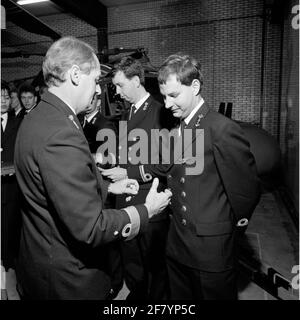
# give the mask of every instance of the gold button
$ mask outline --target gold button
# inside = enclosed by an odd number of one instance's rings
[[[119,144],[118,149],[121,150],[122,148],[121,144],[120,146]]]
[[[187,211],[186,205],[185,207],[183,204],[182,209],[182,211],[185,212]]]
[[[183,176],[180,180],[180,183],[183,183],[181,184],[185,183],[185,178]]]
[[[186,193],[183,191],[182,190],[181,195],[184,199],[186,197]]]
[[[170,179],[172,178],[172,175],[170,174],[168,174],[167,178]]]
[[[187,222],[186,223],[186,219],[182,219],[181,223],[183,223],[181,224],[185,226]]]

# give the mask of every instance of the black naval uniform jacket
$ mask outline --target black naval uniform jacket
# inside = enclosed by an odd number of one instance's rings
[[[127,120],[127,131],[129,134],[132,129],[142,129],[147,133],[148,141],[148,165],[151,161],[151,143],[151,129],[159,129],[164,128],[170,124],[167,123],[170,116],[159,102],[157,101],[150,95],[149,97],[137,111],[132,115],[130,120],[128,120],[128,114],[125,114],[121,120]],[[141,173],[140,168],[143,163],[134,165],[128,164],[120,164],[120,167],[126,168],[128,177],[133,179],[137,179],[140,184],[139,193],[128,202],[125,201],[126,196],[121,195],[116,197],[117,199],[117,207],[120,208],[127,204],[127,206],[139,203],[144,203],[152,184],[152,177],[146,176]],[[168,218],[169,208],[166,208],[163,212],[151,218],[149,222],[159,221]],[[137,136],[132,140],[127,142],[128,160],[130,157],[130,151],[133,145],[139,142],[140,138],[141,137]],[[160,183],[158,187],[158,191],[163,191],[166,187],[166,177],[162,176],[160,179]],[[122,143],[120,140],[119,145],[119,154],[121,151]],[[120,137],[125,139],[128,137]]]
[[[13,174],[1,176],[1,257],[4,267],[7,269],[14,266],[14,259],[16,255],[19,244],[20,226],[21,222],[19,206],[20,200],[20,195],[15,175]],[[18,130],[22,119],[15,118],[14,112],[8,112],[7,124],[3,133],[1,130],[1,167],[13,165],[15,142]]]
[[[97,134],[99,130],[104,129],[110,129],[116,133],[117,135],[117,131],[113,122],[106,118],[98,111],[94,117],[89,121],[85,121],[83,127],[83,131],[89,144],[90,149],[91,153],[96,153],[98,148],[103,142],[99,141],[97,141]]]
[[[137,233],[138,229],[134,229],[128,214],[132,213],[140,219],[139,232],[145,230],[148,219],[147,209],[144,205],[134,206],[120,210],[102,208],[107,195],[108,183],[104,182],[100,173],[89,150],[88,144],[77,117],[65,103],[53,94],[46,92],[38,106],[25,117],[19,129],[16,142],[15,155],[15,166],[17,179],[25,200],[21,208],[23,221],[17,272],[17,276],[26,296],[32,299],[107,299],[111,288],[110,271],[107,259],[108,243],[116,240],[129,239]]]
[[[158,176],[167,172],[168,187],[172,190],[171,208],[173,213],[170,225],[167,244],[167,255],[182,264],[205,271],[214,272],[220,272],[233,267],[235,262],[235,246],[234,241],[237,224],[247,223],[251,216],[259,200],[260,194],[260,187],[254,158],[250,150],[249,144],[240,127],[237,123],[212,110],[204,103],[185,128],[192,130],[193,138],[185,147],[192,147],[195,156],[196,137],[204,136],[204,150],[198,153],[198,157],[204,157],[204,166],[202,172],[192,175],[187,175],[186,169],[194,166],[190,160],[196,160],[191,157],[184,158],[184,154],[175,164],[163,166],[144,166],[143,171],[147,174]],[[201,134],[197,129],[204,129]],[[186,151],[187,155],[192,154]]]

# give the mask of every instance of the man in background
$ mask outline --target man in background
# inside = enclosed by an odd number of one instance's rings
[[[124,273],[125,282],[130,291],[127,300],[160,300],[166,298],[168,285],[165,252],[166,239],[169,225],[169,217],[170,211],[167,207],[161,214],[150,219],[147,232],[138,236],[130,241],[121,244],[122,250]],[[125,57],[113,68],[113,77],[112,81],[116,88],[116,92],[131,105],[130,109],[123,116],[121,120],[127,121],[127,131],[129,132],[134,129],[141,129],[147,134],[148,144],[147,163],[151,163],[151,153],[154,152],[151,148],[151,129],[163,129],[167,117],[161,104],[153,98],[145,88],[145,77],[144,70],[140,62],[130,57]],[[137,179],[141,182],[140,193],[127,202],[125,196],[117,196],[116,203],[118,208],[123,207],[126,203],[133,205],[137,203],[144,202],[147,194],[151,186],[152,177],[150,178],[141,171],[144,163],[131,164],[131,157],[130,152],[139,137],[136,137],[135,141],[128,141],[127,147],[127,164],[121,164],[117,167],[110,169],[102,170],[102,175],[109,178],[113,181],[117,181],[126,177]],[[164,189],[166,181],[164,177],[161,177],[160,190]],[[119,155],[122,151],[122,142],[119,140]]]
[[[29,84],[25,83],[19,87],[19,97],[23,107],[24,107],[24,115],[27,114],[36,106],[37,102],[37,94],[34,87]]]
[[[111,129],[117,136],[117,129],[112,121],[108,119],[103,115],[102,115],[100,111],[101,103],[100,95],[95,94],[91,102],[88,106],[84,113],[80,115],[81,117],[81,121],[84,133],[88,141],[91,153],[96,154],[97,150],[102,143],[101,141],[97,141],[97,133],[102,129]]]
[[[21,218],[20,210],[19,206],[20,202],[20,195],[13,167],[15,140],[21,119],[15,118],[14,111],[9,111],[11,107],[10,89],[8,85],[2,81],[1,84],[1,258],[2,264],[5,270],[6,286],[6,298],[11,300],[19,298],[16,288],[16,284],[15,265],[18,252],[20,238]]]
[[[11,99],[11,109],[15,110],[14,111],[15,117],[20,118],[22,119],[24,116],[24,109],[19,99],[19,96],[18,91],[16,88],[12,88],[11,91],[11,95],[10,93]]]

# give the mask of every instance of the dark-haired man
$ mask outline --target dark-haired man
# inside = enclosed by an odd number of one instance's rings
[[[174,162],[167,166],[167,173],[168,185],[173,194],[171,207],[173,212],[167,243],[167,261],[171,295],[170,298],[176,300],[198,300],[237,299],[236,270],[236,247],[237,233],[240,228],[245,228],[258,202],[260,194],[260,187],[254,158],[250,151],[249,145],[239,125],[235,122],[212,110],[200,95],[203,84],[203,78],[199,62],[190,56],[181,54],[176,54],[168,57],[159,69],[158,78],[161,93],[164,97],[165,107],[172,111],[174,117],[181,121],[177,134],[177,142],[174,147]],[[159,175],[159,168],[151,166],[144,166],[144,173],[154,175]]]
[[[130,291],[128,300],[160,300],[167,297],[167,274],[165,252],[166,239],[169,225],[169,219],[170,209],[166,208],[160,215],[149,220],[147,232],[130,241],[121,244],[122,248],[125,281]],[[139,141],[148,147],[144,156],[147,164],[151,163],[151,153],[155,152],[151,148],[151,131],[154,129],[162,129],[168,125],[169,115],[163,107],[145,88],[145,76],[143,67],[139,61],[130,57],[125,57],[114,67],[112,81],[116,88],[116,92],[131,105],[121,120],[127,121],[127,133],[133,130],[142,130],[148,141]],[[141,184],[139,194],[134,197],[127,203],[125,196],[117,196],[117,207],[120,208],[126,204],[134,204],[144,201],[151,185],[152,177],[143,174],[143,159],[136,164],[131,164],[131,150],[141,137],[137,136],[132,140],[127,142],[127,150],[122,150],[123,143],[120,140],[119,147],[119,156],[123,151],[127,151],[127,164],[122,163],[117,167],[102,171],[103,175],[115,181],[126,177],[137,179]],[[166,181],[165,177],[161,177],[161,181],[159,189],[164,189]],[[128,135],[121,137],[126,140]]]
[[[27,114],[36,106],[37,102],[37,94],[34,87],[29,84],[25,83],[19,88],[19,97],[23,107],[24,107],[24,112],[23,110],[24,115]],[[22,114],[22,109],[21,112]]]

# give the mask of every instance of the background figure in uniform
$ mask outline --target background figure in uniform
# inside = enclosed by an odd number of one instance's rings
[[[7,84],[1,81],[1,165],[2,169],[1,184],[1,256],[2,264],[6,271],[6,291],[8,299],[14,299],[18,297],[16,289],[15,266],[15,261],[17,257],[20,239],[21,217],[19,205],[20,201],[20,196],[15,175],[14,176],[13,170],[9,170],[10,174],[5,174],[7,168],[11,168],[13,164],[15,142],[17,133],[21,120],[22,119],[15,118],[14,111],[9,111],[11,103],[10,90]]]
[[[101,114],[100,110],[101,104],[101,100],[99,95],[95,94],[92,101],[88,106],[84,113],[80,114],[80,119],[82,124],[83,130],[89,144],[90,149],[91,153],[95,154],[100,145],[104,142],[97,141],[97,134],[99,130],[104,129],[110,129],[114,131],[117,136],[117,129],[114,123]]]
[[[149,299],[158,300],[166,298],[167,290],[167,276],[165,252],[166,237],[168,232],[170,211],[168,207],[164,212],[150,220],[148,225],[147,232],[130,241],[121,244],[124,269],[124,275],[126,284],[130,291],[128,299],[135,300],[145,300]],[[150,138],[152,129],[162,129],[164,121],[168,120],[164,115],[164,109],[161,104],[154,99],[146,90],[144,86],[145,79],[143,67],[139,61],[129,57],[125,57],[117,64],[113,70],[113,83],[116,87],[116,92],[131,104],[130,110],[125,114],[121,120],[126,120],[128,133],[134,129],[143,129],[147,136],[148,142],[148,150],[147,163],[151,163],[151,142]],[[132,204],[143,202],[151,185],[152,178],[143,175],[141,169],[144,163],[140,163],[132,165],[130,161],[130,150],[140,137],[136,137],[136,141],[128,141],[128,162],[117,167],[102,171],[103,175],[115,181],[128,177],[138,179],[143,183],[140,187],[139,194],[127,202],[124,196],[117,196],[116,202],[117,208],[121,208],[127,203]],[[166,181],[161,176],[160,190],[164,189]],[[119,141],[119,153],[122,152],[122,141]],[[127,139],[127,137],[120,137]]]
[[[236,243],[239,228],[245,228],[259,200],[260,194],[260,187],[254,158],[249,149],[249,145],[239,125],[235,122],[212,110],[200,95],[203,83],[200,64],[194,59],[187,55],[177,54],[169,56],[160,68],[158,78],[161,93],[164,97],[165,107],[173,112],[173,116],[181,120],[180,126],[177,130],[177,141],[174,147],[173,153],[175,157],[167,172],[168,186],[173,194],[171,207],[173,212],[167,243],[167,260],[171,294],[170,298],[179,300],[190,299],[196,300],[211,299],[237,299],[236,270]],[[144,169],[146,174],[159,175],[159,168],[147,165]],[[178,143],[183,145],[181,153]]]
[[[19,98],[23,107],[25,109],[20,112],[25,114],[23,116],[27,114],[36,106],[37,102],[37,93],[32,85],[25,83],[21,85],[19,89]]]
[[[117,136],[117,129],[113,122],[103,116],[100,111],[101,105],[101,100],[99,94],[95,93],[93,99],[84,112],[79,114],[78,118],[82,126],[84,134],[88,142],[91,153],[96,157],[97,150],[101,146],[103,142],[97,140],[97,133],[102,129],[111,129]],[[112,243],[108,245],[111,247],[108,250],[108,259],[110,262],[111,270],[110,274],[112,282],[112,290],[111,288],[112,298],[114,298],[118,293],[123,285],[123,280],[121,268],[121,259],[119,247],[119,243]],[[106,199],[104,206],[106,208],[115,208],[115,194],[109,194]],[[104,154],[104,156],[108,156],[108,154]]]
[[[17,89],[16,88],[12,88],[14,89],[11,89],[11,95],[10,93],[11,99],[11,109],[13,109],[15,116],[15,117],[20,118],[22,119],[24,116],[24,110],[22,113],[23,107],[19,99],[19,94]]]
[[[107,262],[108,243],[119,240],[128,240],[146,229],[148,219],[168,205],[171,194],[168,190],[157,194],[158,179],[154,182],[144,204],[126,207],[120,210],[103,208],[107,192],[136,194],[139,186],[135,180],[126,179],[113,183],[105,183],[97,168],[76,114],[83,112],[92,99],[96,91],[100,93],[99,81],[100,73],[100,64],[94,51],[87,43],[72,37],[63,37],[50,46],[43,63],[43,73],[48,89],[43,95],[40,103],[23,120],[17,136],[15,152],[15,166],[18,183],[24,196],[21,213],[23,219],[17,273],[20,288],[25,299],[81,299],[98,300],[110,298],[111,283],[109,273],[110,267]]]

